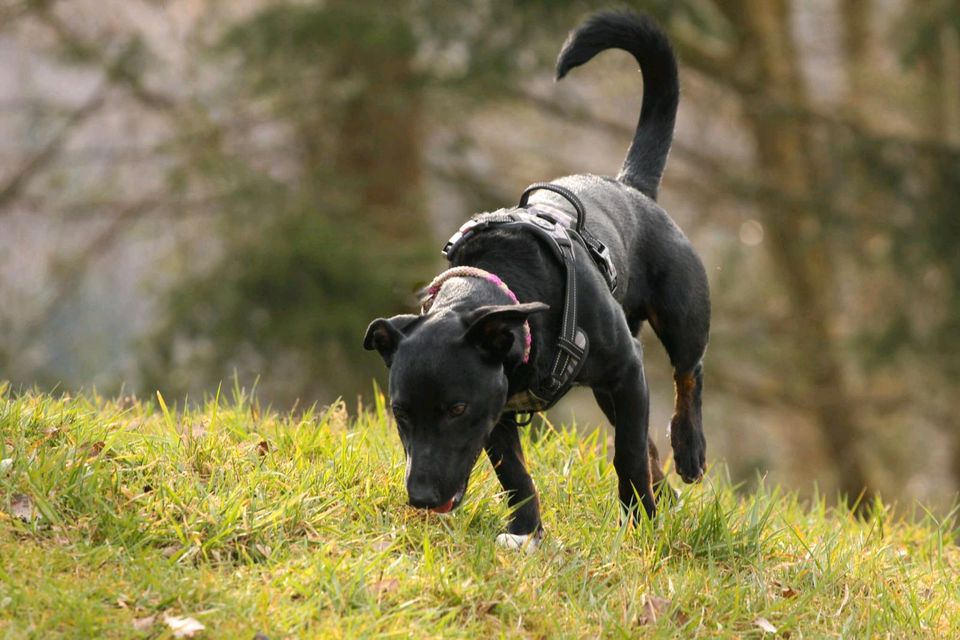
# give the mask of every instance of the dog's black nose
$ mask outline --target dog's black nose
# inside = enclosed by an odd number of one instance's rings
[[[434,508],[440,505],[442,499],[437,489],[431,485],[419,483],[408,483],[407,489],[408,493],[408,501],[410,505],[416,508],[427,509]]]

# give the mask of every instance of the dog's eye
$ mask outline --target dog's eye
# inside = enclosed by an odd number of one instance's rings
[[[397,422],[404,422],[407,420],[408,416],[405,410],[401,407],[397,405],[393,405],[392,409],[394,417]]]
[[[466,403],[457,403],[452,405],[448,408],[447,412],[450,417],[458,417],[464,414],[467,407]]]

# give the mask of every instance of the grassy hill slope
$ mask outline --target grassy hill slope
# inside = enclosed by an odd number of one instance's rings
[[[500,549],[493,543],[508,514],[488,462],[478,463],[465,504],[452,515],[425,514],[405,507],[402,451],[381,405],[351,422],[341,407],[289,416],[263,411],[240,391],[232,400],[210,400],[203,408],[180,413],[159,403],[15,394],[0,387],[0,637],[173,637],[169,617],[192,618],[205,626],[204,637],[410,637],[740,637],[909,636],[954,637],[960,628],[960,563],[954,518],[940,520],[922,513],[903,521],[882,510],[865,523],[816,499],[811,505],[772,488],[738,494],[715,470],[701,486],[683,488],[682,502],[650,523],[620,528],[613,471],[603,431],[583,438],[570,431],[548,431],[525,446],[542,497],[547,538],[535,554]]]

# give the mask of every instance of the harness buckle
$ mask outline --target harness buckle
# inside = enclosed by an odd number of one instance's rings
[[[553,394],[561,387],[562,381],[555,375],[550,375],[544,384],[545,389]]]
[[[569,355],[570,357],[578,360],[584,357],[585,352],[582,346],[562,336],[558,340],[557,346]]]
[[[557,221],[545,214],[538,211],[531,219],[532,222],[545,230],[552,231],[557,224]]]
[[[591,249],[597,259],[596,262],[608,284],[609,288],[611,292],[615,291],[618,283],[618,278],[617,271],[608,248],[603,242],[595,239],[595,245]]]
[[[463,239],[477,227],[484,223],[472,218],[462,224],[458,230],[451,236],[442,249],[442,255],[449,259],[452,251]]]

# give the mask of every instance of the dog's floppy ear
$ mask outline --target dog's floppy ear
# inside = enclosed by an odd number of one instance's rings
[[[378,350],[388,368],[391,364],[393,356],[399,344],[405,337],[405,332],[413,322],[422,316],[410,314],[403,314],[388,318],[378,318],[369,324],[364,338],[363,345],[366,350]]]
[[[463,338],[477,346],[497,360],[504,360],[514,343],[514,333],[528,318],[531,314],[546,311],[550,307],[540,301],[522,304],[483,306],[472,311],[464,318],[468,328]]]

